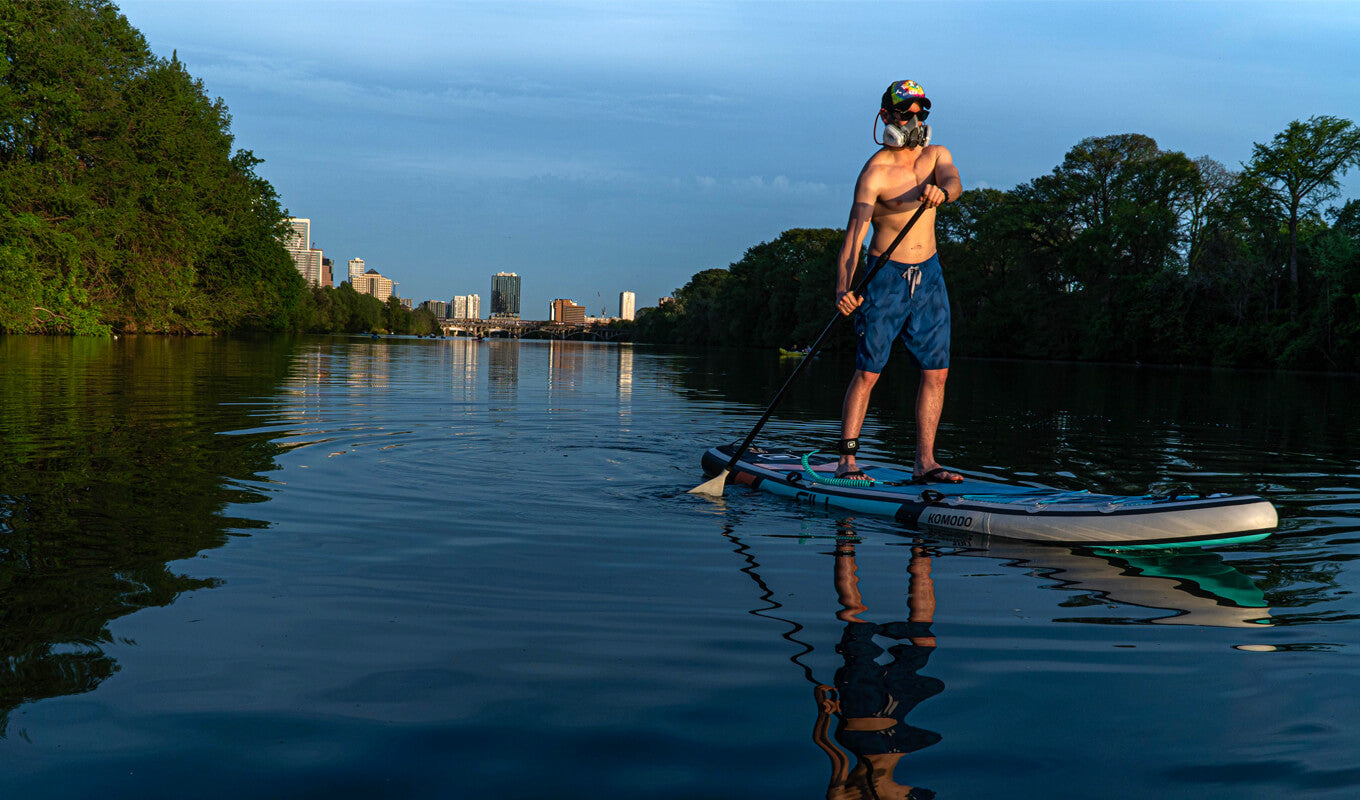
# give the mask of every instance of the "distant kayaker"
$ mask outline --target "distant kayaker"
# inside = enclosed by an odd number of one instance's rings
[[[946,469],[935,460],[934,446],[949,366],[950,314],[948,297],[936,249],[935,208],[960,196],[963,185],[948,148],[930,143],[930,127],[924,124],[932,104],[919,84],[906,80],[893,83],[883,94],[879,118],[885,126],[881,148],[868,160],[858,177],[844,242],[839,257],[836,290],[836,307],[845,315],[854,313],[857,338],[856,370],[844,398],[837,478],[869,480],[855,465],[859,437],[873,387],[887,362],[894,340],[901,340],[922,372],[915,408],[917,445],[913,473],[920,482],[959,482],[963,477]],[[862,298],[851,290],[861,247],[872,226],[869,253],[871,264],[883,253],[922,203],[927,209],[868,285]]]

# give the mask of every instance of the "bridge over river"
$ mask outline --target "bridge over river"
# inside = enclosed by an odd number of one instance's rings
[[[632,328],[611,328],[608,323],[593,323],[569,324],[556,322],[500,318],[487,319],[456,319],[439,321],[443,335],[459,334],[469,336],[509,338],[614,341],[627,341],[632,339]]]

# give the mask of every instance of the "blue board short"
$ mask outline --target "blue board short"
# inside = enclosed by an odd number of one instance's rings
[[[888,260],[875,275],[864,292],[865,298],[855,317],[857,340],[856,370],[879,374],[887,364],[894,339],[900,339],[921,370],[942,369],[949,367],[950,331],[950,306],[937,253],[918,265]],[[912,286],[918,276],[920,282]]]

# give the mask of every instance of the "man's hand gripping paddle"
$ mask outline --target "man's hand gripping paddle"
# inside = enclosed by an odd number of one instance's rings
[[[730,472],[749,447],[768,420],[788,389],[802,371],[813,359],[843,314],[838,310],[809,349],[807,353],[777,393],[755,426],[736,450],[727,464],[716,476],[688,491],[692,493],[721,497]],[[889,259],[892,253],[927,208],[923,201],[903,228],[874,264],[870,267],[852,290],[854,294],[859,295],[879,270]]]

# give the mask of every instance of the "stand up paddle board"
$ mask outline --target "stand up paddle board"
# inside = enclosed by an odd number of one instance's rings
[[[857,458],[857,466],[876,482],[832,483],[837,456],[751,447],[736,461],[728,480],[816,506],[836,507],[873,515],[891,517],[909,526],[1031,541],[1086,545],[1120,549],[1242,543],[1265,539],[1279,522],[1274,505],[1259,496],[1226,494],[1112,495],[982,479],[966,475],[962,483],[916,483],[909,468]],[[723,445],[704,452],[702,466],[709,475],[717,475],[732,458],[736,445]]]

